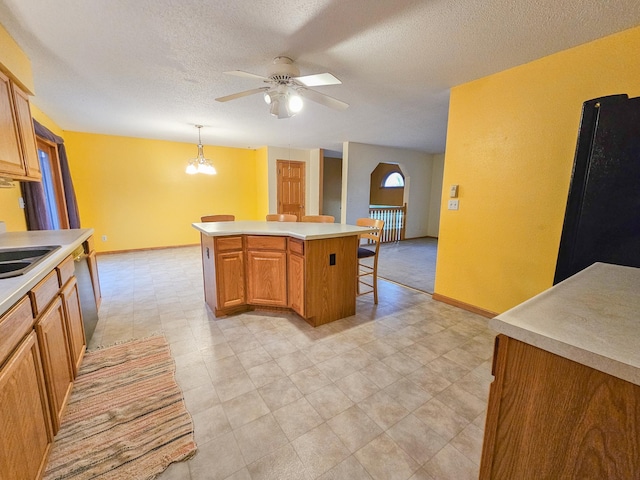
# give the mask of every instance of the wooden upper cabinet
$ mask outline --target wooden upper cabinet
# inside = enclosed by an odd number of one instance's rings
[[[19,180],[28,180],[37,181],[41,180],[41,174],[28,95],[22,90],[5,75],[0,71],[0,176],[5,176]]]
[[[22,177],[26,176],[26,169],[21,152],[20,140],[12,96],[11,80],[0,71],[0,176],[16,177]]]
[[[28,179],[35,180],[40,180],[42,176],[37,150],[35,133],[33,124],[28,95],[19,88],[15,83],[11,83],[18,129],[20,136],[23,157]]]

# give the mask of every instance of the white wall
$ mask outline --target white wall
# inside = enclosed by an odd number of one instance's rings
[[[429,207],[429,215],[427,235],[433,237],[439,237],[440,206],[441,207],[443,185],[444,167],[444,161],[445,155],[443,154],[432,155],[433,170],[432,168],[432,178],[431,193]]]
[[[345,142],[343,148],[343,170],[342,223],[355,224],[357,218],[369,216],[369,197],[370,175],[377,165],[382,162],[399,164],[406,178],[409,190],[406,232],[406,238],[415,238],[429,235],[429,217],[431,209],[432,186],[434,182],[433,177],[433,156],[425,153],[409,150],[349,142]]]

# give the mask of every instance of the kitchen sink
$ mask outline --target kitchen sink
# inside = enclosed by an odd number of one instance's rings
[[[35,266],[41,261],[61,247],[58,245],[56,246],[45,246],[23,247],[0,249],[0,279],[13,277],[21,275],[25,273]]]

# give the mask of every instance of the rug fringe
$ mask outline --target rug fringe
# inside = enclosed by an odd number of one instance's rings
[[[117,341],[111,344],[104,345],[100,345],[86,350],[86,353],[93,352],[120,345],[131,342],[143,340],[147,340],[156,337],[162,337],[166,339],[162,331],[154,332],[150,334],[143,337],[131,338]]]

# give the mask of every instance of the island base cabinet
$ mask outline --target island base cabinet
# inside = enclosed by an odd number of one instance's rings
[[[254,305],[278,306],[283,307],[287,307],[287,264],[285,252],[269,251],[247,251],[247,265],[248,303]]]
[[[218,301],[219,309],[226,309],[243,306],[246,302],[244,271],[244,256],[242,251],[236,252],[228,252],[217,254],[216,259],[216,266],[218,290]]]
[[[45,467],[53,437],[41,362],[35,333],[32,331],[21,343],[0,371],[0,453],[0,479],[36,479],[41,477]]]
[[[632,479],[640,478],[640,387],[631,383],[503,335],[498,335],[494,355],[494,379],[490,391],[480,472],[481,479]]]
[[[60,426],[63,411],[73,386],[74,372],[69,347],[66,320],[61,299],[58,295],[45,311],[36,325],[36,330],[40,349],[47,388],[54,435],[56,434]]]
[[[290,254],[289,257],[288,282],[289,305],[291,309],[303,317],[305,316],[305,280],[304,257],[300,255]]]

